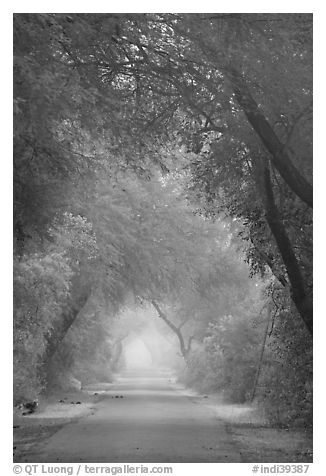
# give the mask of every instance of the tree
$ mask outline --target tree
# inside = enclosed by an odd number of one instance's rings
[[[213,172],[211,159],[226,141],[235,146],[237,159],[248,184],[243,184],[243,177],[238,177],[237,189],[253,185],[262,209],[252,225],[259,226],[263,214],[273,238],[268,240],[276,244],[276,253],[285,268],[287,284],[298,311],[308,328],[312,333],[312,307],[310,277],[306,280],[306,269],[302,271],[299,254],[288,230],[282,228],[282,213],[271,213],[271,187],[267,187],[266,179],[270,161],[275,179],[297,205],[305,220],[309,212],[304,209],[305,204],[312,206],[311,169],[311,131],[309,118],[311,113],[311,15],[282,15],[242,14],[208,15],[140,14],[130,15],[100,16],[98,20],[104,30],[108,22],[116,30],[101,48],[104,38],[99,36],[91,55],[89,51],[78,52],[84,63],[91,57],[101,75],[99,80],[104,89],[112,87],[125,93],[133,123],[133,135],[135,142],[146,153],[150,149],[157,152],[157,141],[173,141],[189,147],[197,156],[192,172],[195,181],[208,189],[205,183],[220,178]],[[198,162],[204,167],[209,160],[209,174],[206,178],[198,174]],[[294,138],[302,127],[306,134],[300,134],[301,139],[296,145]],[[165,167],[164,160],[155,153],[155,158]],[[212,193],[219,194],[218,189],[208,191],[209,200]],[[265,265],[269,266],[274,258],[265,260]],[[261,257],[267,253],[257,250]],[[73,43],[70,48],[70,57],[74,48]],[[231,203],[230,214],[235,207]]]
[[[210,322],[220,319],[223,315],[238,312],[239,302],[243,303],[247,298],[248,294],[255,297],[257,302],[260,302],[260,288],[255,291],[258,283],[249,277],[248,267],[240,259],[236,253],[235,247],[230,241],[229,232],[224,223],[212,223],[204,219],[202,223],[203,233],[199,242],[193,241],[193,247],[197,252],[189,282],[178,289],[174,296],[170,293],[159,302],[154,299],[147,299],[155,309],[159,318],[164,321],[177,338],[181,354],[187,366],[193,342],[203,343]]]
[[[44,385],[42,368],[58,345],[67,329],[63,329],[71,324],[71,313],[75,313],[76,302],[82,293],[80,286],[76,294],[76,279],[79,269],[78,260],[82,258],[83,254],[89,259],[95,247],[87,221],[66,214],[62,224],[56,224],[56,228],[49,231],[52,241],[46,243],[42,251],[27,254],[14,260],[14,349],[15,385],[15,399],[21,399],[24,395],[28,398],[35,397],[35,392],[39,391]]]
[[[191,350],[191,343],[193,339],[193,336],[189,337],[188,342],[186,345],[185,340],[181,330],[183,323],[177,326],[171,321],[156,302],[156,301],[152,300],[151,303],[157,312],[159,317],[161,318],[174,333],[177,337],[179,342],[180,350],[182,356],[185,361],[187,361],[187,358]]]
[[[96,338],[104,327],[96,321],[96,299],[107,302],[112,317],[132,298],[153,302],[161,318],[178,335],[182,350],[192,367],[203,370],[212,357],[203,343],[206,336],[218,342],[223,318],[226,323],[225,338],[230,344],[224,366],[231,368],[237,342],[242,329],[249,343],[257,338],[247,323],[250,311],[240,312],[239,306],[253,285],[235,255],[245,258],[252,271],[270,282],[269,298],[282,300],[282,312],[275,311],[279,319],[287,319],[284,334],[297,340],[306,343],[308,354],[312,346],[294,318],[298,312],[307,329],[312,332],[312,238],[311,15],[294,14],[15,14],[15,79],[14,92],[15,130],[14,159],[16,292],[18,297],[16,313],[17,335],[22,331],[32,343],[28,353],[20,341],[15,343],[19,353],[29,355],[32,362],[43,362],[64,353],[67,342],[74,342],[75,356],[87,330]],[[275,337],[275,342],[283,342],[282,332]],[[90,322],[80,324],[86,312]],[[40,352],[34,350],[39,342]]]

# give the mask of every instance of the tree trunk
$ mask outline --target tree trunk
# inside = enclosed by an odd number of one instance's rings
[[[267,166],[264,166],[264,171],[263,188],[264,186],[263,196],[266,212],[266,219],[273,235],[287,271],[290,285],[290,290],[292,299],[310,334],[313,335],[313,308],[312,297],[305,290],[304,282],[298,262],[289,239],[275,203],[269,169]]]
[[[256,102],[253,98],[248,88],[237,71],[232,71],[230,75],[235,96],[237,101],[243,110],[249,122],[260,138],[266,148],[271,155],[273,164],[292,191],[305,202],[308,206],[313,207],[313,186],[304,178],[293,164],[284,146],[281,142],[266,118],[259,108]]]
[[[310,207],[313,208],[313,187],[298,170],[292,162],[284,146],[269,123],[266,117],[258,106],[240,72],[230,64],[229,60],[224,54],[212,47],[210,43],[201,37],[192,38],[187,31],[180,32],[201,46],[203,53],[225,76],[230,83],[237,101],[239,105],[245,114],[249,122],[270,154],[272,159],[273,164],[292,191]],[[212,88],[209,81],[204,76],[200,79],[213,94],[217,93]],[[198,77],[197,73],[193,68],[192,73]]]
[[[118,370],[119,364],[120,359],[123,352],[123,347],[122,342],[123,338],[118,340],[114,343],[112,354],[114,354],[113,355],[111,363],[112,367],[113,370],[116,371]]]
[[[187,361],[187,359],[190,349],[192,337],[189,341],[189,345],[186,347],[185,343],[184,338],[180,329],[174,324],[170,321],[166,315],[161,309],[157,303],[153,300],[151,300],[152,305],[153,305],[157,312],[159,316],[170,328],[176,335],[178,337],[181,354],[185,361]]]
[[[88,295],[83,297],[81,301],[74,305],[69,307],[67,311],[62,314],[61,318],[57,320],[55,324],[53,329],[47,339],[46,350],[43,357],[43,365],[47,366],[57,350],[64,338],[68,331],[71,327],[75,321],[79,313],[85,305],[88,300],[89,296]]]

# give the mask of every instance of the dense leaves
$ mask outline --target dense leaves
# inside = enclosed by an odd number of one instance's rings
[[[312,15],[301,14],[106,14],[14,14],[14,124],[15,376],[16,400],[33,397],[58,373],[73,372],[80,380],[87,380],[96,366],[101,369],[108,365],[107,379],[118,365],[125,331],[133,327],[130,321],[118,317],[123,309],[143,306],[175,336],[186,366],[184,377],[191,384],[220,391],[233,400],[241,401],[250,398],[256,378],[260,344],[264,335],[259,311],[267,299],[272,307],[273,319],[270,326],[257,395],[280,413],[280,419],[295,419],[298,406],[308,418],[311,401],[311,368],[299,360],[311,357],[312,299]],[[298,389],[294,405],[289,404],[293,388]]]

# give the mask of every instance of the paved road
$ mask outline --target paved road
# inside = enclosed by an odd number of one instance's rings
[[[138,374],[125,372],[112,387],[103,394],[103,398],[97,403],[93,414],[65,426],[34,451],[30,461],[39,462],[88,462],[92,463],[135,462],[151,463],[158,462],[241,462],[240,454],[224,423],[216,417],[212,409],[205,403],[205,399],[192,396],[181,390],[173,383],[167,374]],[[115,398],[116,395],[123,395],[123,398]]]

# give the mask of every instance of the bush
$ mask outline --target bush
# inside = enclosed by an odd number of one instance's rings
[[[14,262],[14,388],[14,403],[36,398],[44,387],[45,383],[40,373],[42,359],[46,346],[46,338],[51,332],[53,320],[61,311],[68,296],[71,272],[68,262],[62,253],[52,251],[48,253],[30,255]]]
[[[312,426],[312,382],[313,378],[312,359],[312,338],[294,309],[288,304],[276,313],[276,321],[272,337],[267,347],[258,390],[257,397],[265,409],[270,421],[278,425],[298,425],[308,427]]]
[[[214,392],[218,388],[216,376],[211,367],[209,362],[209,358],[203,346],[198,347],[189,354],[187,361],[187,365],[183,366],[183,368],[179,370],[179,381],[184,384],[199,391],[208,392]]]
[[[209,324],[208,334],[204,342],[209,364],[215,376],[216,382],[216,389],[224,394],[230,401],[241,403],[245,402],[250,396],[252,392],[258,359],[259,345],[260,336],[257,330],[253,329],[249,322],[236,316],[229,315]]]

